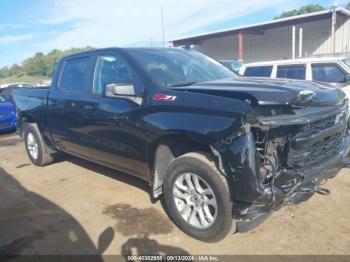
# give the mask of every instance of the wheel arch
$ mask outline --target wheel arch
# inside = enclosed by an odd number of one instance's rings
[[[152,190],[152,198],[158,198],[162,193],[162,189],[163,181],[169,166],[176,158],[187,153],[192,152],[203,152],[209,155],[213,158],[216,158],[211,149],[210,145],[202,142],[202,141],[187,136],[183,134],[177,134],[175,135],[165,136],[157,140],[150,148],[150,153],[151,173],[150,182]]]
[[[17,131],[20,136],[23,137],[24,133],[23,135],[24,130],[24,126],[26,123],[35,124],[35,121],[33,117],[29,114],[24,114],[20,116],[19,115],[18,121],[17,119],[18,123],[17,127],[18,131]]]

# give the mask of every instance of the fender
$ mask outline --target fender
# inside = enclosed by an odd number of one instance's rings
[[[150,133],[151,141],[158,141],[162,136],[173,135],[180,135],[191,139],[199,143],[210,145],[231,135],[241,129],[248,115],[254,115],[254,111],[248,103],[235,99],[223,97],[182,91],[164,90],[156,90],[149,95],[149,108],[148,113],[143,119],[148,126]],[[159,99],[160,94],[164,96],[164,99]]]
[[[155,170],[151,176],[151,182],[153,189],[153,197],[156,198],[163,192],[161,188],[164,176],[166,172],[166,168],[176,156],[170,147],[177,147],[177,143],[190,147],[195,144],[200,148],[212,149],[212,145],[219,141],[235,136],[243,131],[247,115],[254,115],[253,109],[248,103],[235,99],[204,94],[169,90],[157,90],[149,96],[148,107],[148,114],[142,119],[148,127],[150,140],[148,154],[148,162],[150,165],[150,170]],[[219,168],[224,175],[225,173],[222,167],[221,159],[221,155],[216,155],[219,161]],[[167,145],[169,141],[173,145]]]

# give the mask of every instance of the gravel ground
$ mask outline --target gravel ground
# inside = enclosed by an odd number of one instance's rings
[[[230,235],[220,243],[208,244],[192,239],[176,228],[165,213],[160,202],[152,203],[149,196],[147,183],[134,177],[69,156],[62,156],[52,165],[40,168],[32,165],[26,155],[22,140],[14,134],[1,134],[0,142],[0,254],[146,254],[189,254],[193,255],[210,254],[223,255],[227,254],[312,255],[350,255],[350,169],[343,169],[337,177],[331,180],[324,186],[332,192],[329,196],[316,195],[307,202],[299,205],[286,207],[272,215],[267,221],[256,229],[247,233]]]

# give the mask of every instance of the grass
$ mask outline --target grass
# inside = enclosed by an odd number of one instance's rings
[[[32,84],[37,84],[43,81],[44,80],[49,80],[50,78],[43,76],[32,76],[25,75],[21,76],[12,76],[4,78],[0,78],[0,84],[14,83],[23,82],[29,83]]]

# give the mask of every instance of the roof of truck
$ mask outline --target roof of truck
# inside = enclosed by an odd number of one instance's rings
[[[94,49],[90,50],[82,51],[64,56],[62,59],[77,57],[88,54],[99,53],[102,51],[122,51],[126,52],[135,50],[142,51],[171,51],[193,51],[195,50],[186,49],[178,47],[130,47],[120,48],[122,47],[107,47],[109,48],[104,48]]]
[[[68,55],[64,56],[65,57],[70,57],[78,55],[94,53],[98,53],[102,51],[111,51],[115,50],[122,51],[131,51],[135,50],[142,51],[171,51],[194,51],[192,50],[186,49],[178,47],[133,47],[109,47],[105,48],[100,48],[89,50],[83,51]]]

